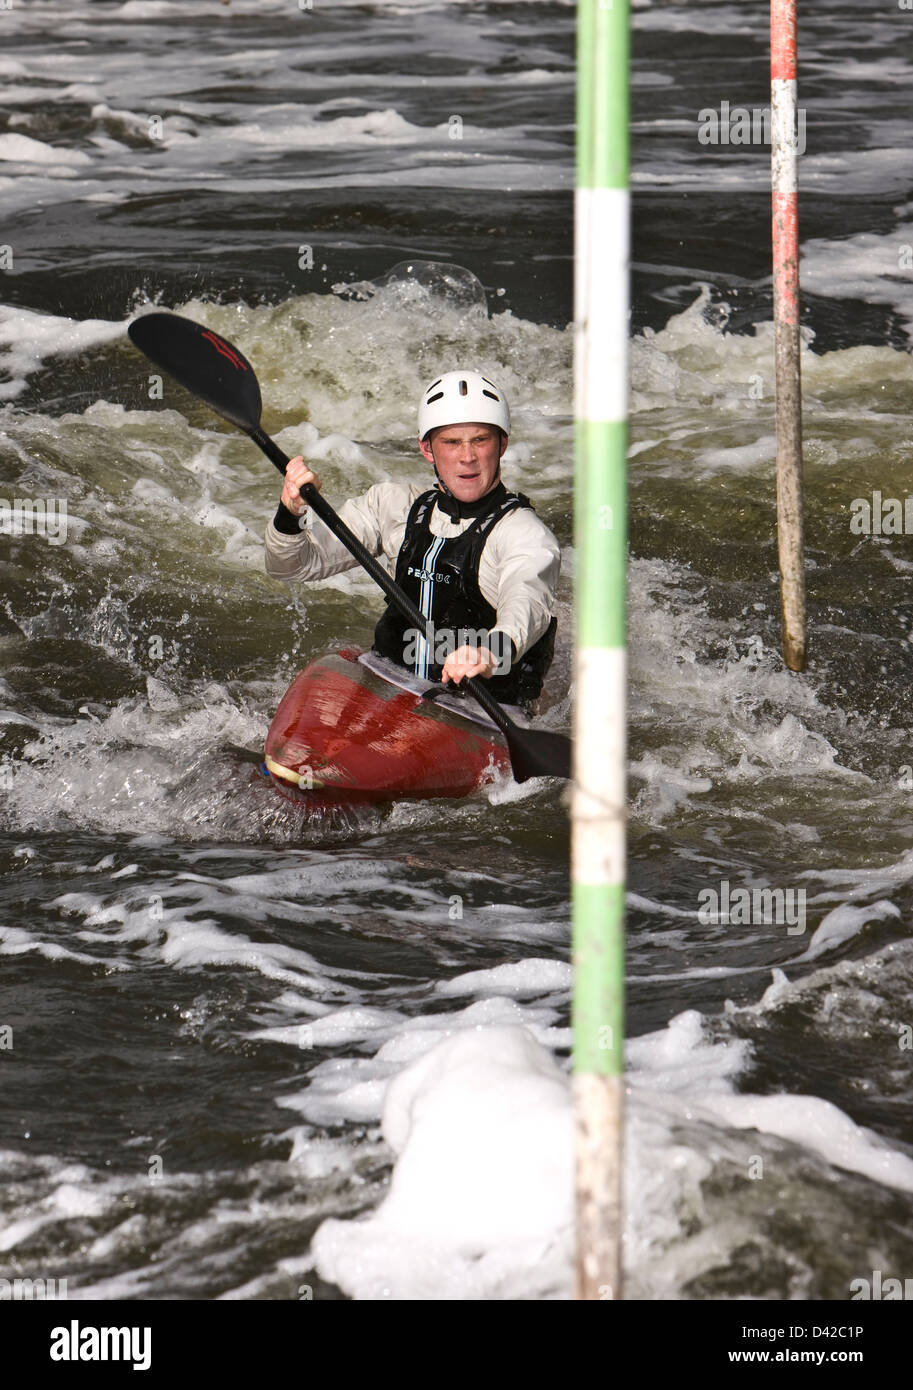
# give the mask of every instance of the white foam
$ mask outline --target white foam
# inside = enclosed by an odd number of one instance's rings
[[[186,16],[185,5],[179,0],[126,0],[123,4],[110,12],[110,18],[118,20],[151,20],[175,18],[182,19]],[[227,19],[226,6],[222,0],[194,0],[194,15],[222,16]],[[246,10],[249,14],[254,6],[239,4],[235,1],[231,8],[237,13]],[[263,11],[269,7],[269,0],[265,4],[260,0],[258,8]],[[277,8],[277,0],[273,0],[272,9]]]
[[[704,1099],[700,1102],[709,1112],[737,1128],[748,1128],[787,1139],[807,1150],[818,1154],[827,1162],[845,1170],[858,1173],[898,1190],[913,1192],[913,1159],[893,1149],[875,1134],[860,1127],[829,1101],[810,1095],[778,1096],[733,1096]]]
[[[397,477],[403,474],[403,447],[409,449],[409,470],[425,476],[428,470],[415,445],[415,401],[427,367],[422,344],[430,312],[434,314],[439,340],[463,347],[469,334],[479,369],[493,374],[517,410],[517,433],[537,454],[532,476],[538,477],[540,451],[533,446],[556,436],[551,418],[557,416],[560,426],[571,421],[572,339],[570,333],[501,313],[487,321],[415,283],[404,288],[402,282],[382,287],[367,301],[346,300],[332,294],[302,294],[277,306],[216,305],[194,300],[175,309],[225,335],[251,360],[268,386],[264,388],[266,410],[290,417],[276,436],[288,451],[316,448],[325,462],[346,464],[338,483],[348,497],[386,474]],[[319,347],[325,369],[319,374],[302,377],[301,356]],[[560,477],[544,490],[557,495],[572,474],[571,461],[563,454]],[[529,389],[529,359],[534,361],[537,384],[534,400]],[[335,486],[334,470],[320,472],[326,487]],[[529,483],[530,471],[524,467],[523,477]]]
[[[58,168],[68,166],[81,167],[92,164],[91,157],[82,151],[51,145],[24,135],[11,133],[0,134],[0,160],[16,163],[50,165]]]
[[[898,1190],[913,1191],[913,1161],[865,1128],[859,1126],[834,1105],[815,1096],[782,1094],[761,1096],[736,1094],[732,1082],[749,1057],[749,1046],[745,1041],[707,1043],[702,1018],[693,1010],[673,1018],[665,1031],[630,1041],[627,1052],[633,1065],[632,1082],[646,1082],[650,1090],[660,1090],[666,1099],[675,1094],[686,1100],[692,1113],[699,1112],[739,1129],[750,1128],[789,1140],[835,1166],[870,1177]],[[783,1000],[780,991],[770,1002],[775,1006]]]
[[[855,907],[848,903],[843,903],[826,914],[819,924],[805,953],[796,960],[811,960],[857,936],[869,921],[901,916],[899,908],[888,900],[882,900],[860,907]]]
[[[198,837],[207,834],[205,822],[212,816],[225,819],[224,833],[248,834],[260,817],[257,800],[239,801],[240,773],[214,781],[205,766],[205,754],[226,745],[262,747],[267,725],[266,714],[252,714],[231,698],[206,699],[205,692],[193,692],[179,707],[155,711],[147,700],[136,698],[121,701],[102,717],[53,723],[45,718],[42,736],[25,745],[22,760],[12,765],[12,787],[0,795],[9,823],[38,828],[67,824],[129,832],[161,833],[167,830]],[[83,636],[124,660],[131,654],[131,634],[116,604],[96,614],[97,634],[88,629]],[[187,747],[194,747],[198,781],[197,790],[175,797],[175,790],[188,785]],[[32,638],[41,636],[41,624],[28,624]]]
[[[388,1081],[405,1065],[422,1056],[444,1039],[460,1032],[500,1026],[524,1026],[543,1046],[569,1046],[569,1030],[555,1027],[558,1005],[555,1000],[522,1005],[515,1000],[496,995],[475,1001],[456,1013],[424,1015],[405,1020],[396,1009],[386,1010],[386,1027],[380,1014],[373,1012],[363,1039],[376,1047],[373,1057],[336,1057],[318,1063],[310,1069],[306,1090],[285,1095],[279,1104],[294,1110],[312,1125],[338,1124],[342,1119],[360,1123],[379,1120]],[[309,1045],[315,1040],[311,1028],[321,1030],[321,1036],[331,1037],[336,1024],[331,1014],[316,1024],[307,1023],[304,1033],[291,1029],[277,1040]],[[351,1031],[353,1015],[346,1013],[341,1020],[343,1031]]]
[[[45,361],[56,356],[73,356],[121,338],[125,330],[125,324],[93,319],[80,321],[0,304],[0,364],[12,377],[11,381],[0,385],[0,399],[11,399],[23,389],[29,374],[39,369]]]
[[[383,1133],[398,1156],[388,1196],[371,1217],[357,1223],[326,1220],[316,1234],[311,1249],[321,1276],[339,1284],[357,1298],[477,1298],[524,1296],[532,1285],[546,1298],[567,1281],[571,1256],[573,1159],[568,1092],[564,1077],[549,1056],[523,1028],[490,1028],[480,1032],[465,1032],[438,1045],[405,1071],[390,1085],[384,1106]]]
[[[0,926],[0,955],[18,955],[33,953],[54,961],[68,960],[95,967],[99,964],[98,957],[74,951],[55,942],[42,941],[25,929]],[[112,959],[106,959],[103,963],[109,969],[113,971],[127,968],[124,964]]]
[[[776,435],[763,433],[757,439],[745,444],[722,448],[701,450],[698,456],[703,468],[713,471],[720,470],[728,472],[735,472],[743,469],[750,470],[756,469],[760,463],[767,463],[776,458]]]
[[[338,1099],[368,1121],[384,1087],[377,1063],[406,1065],[388,1078],[383,1099],[382,1133],[397,1157],[388,1195],[369,1218],[324,1221],[311,1246],[318,1272],[356,1298],[551,1298],[571,1295],[572,1139],[569,1081],[527,1027],[490,1020],[471,1029],[463,1015],[460,1029],[431,1042],[438,1017],[414,1020],[370,1062],[336,1059],[322,1072],[325,1087],[334,1082]],[[750,1229],[699,1195],[718,1162],[744,1164],[766,1151],[765,1136],[794,1145],[794,1160],[778,1153],[778,1163],[818,1164],[824,1182],[832,1165],[900,1191],[913,1190],[913,1160],[859,1125],[830,1102],[808,1095],[738,1093],[736,1082],[751,1060],[750,1043],[724,1033],[713,1039],[701,1014],[687,1010],[655,1033],[629,1040],[625,1188],[625,1240],[635,1297],[674,1297],[685,1279],[726,1262]],[[756,1009],[780,1007],[791,988],[781,976]],[[761,1138],[740,1139],[745,1131],[759,1131]]]
[[[842,764],[838,751],[820,727],[840,719],[819,700],[813,679],[785,671],[777,651],[767,647],[756,633],[732,642],[730,622],[711,620],[702,593],[694,593],[685,572],[667,562],[634,558],[629,564],[630,710],[633,721],[648,720],[654,728],[660,715],[665,739],[632,763],[631,770],[639,782],[634,806],[639,815],[662,821],[719,785],[739,786],[782,775],[785,767],[795,776],[826,777],[846,784],[868,782],[861,774]],[[729,643],[729,656],[715,662],[702,658],[710,640]]]
[[[307,1023],[261,1029],[246,1035],[252,1039],[287,1043],[298,1048],[338,1046],[355,1041],[364,1042],[379,1032],[386,1034],[399,1022],[405,1022],[405,1017],[394,1012],[360,1006],[325,1013],[322,1017]]]
[[[100,1216],[110,1207],[115,1190],[123,1186],[117,1180],[97,1182],[90,1168],[78,1164],[64,1165],[43,1155],[30,1156],[29,1162],[32,1169],[41,1171],[42,1185],[46,1189],[41,1196],[36,1195],[31,1204],[28,1215],[8,1223],[0,1232],[0,1251],[13,1249],[25,1243],[46,1226],[68,1219]]]
[[[540,958],[530,958],[516,963],[508,964],[482,971],[474,971],[437,983],[435,993],[447,997],[469,994],[507,993],[515,997],[542,994],[556,990],[570,990],[572,983],[572,969],[566,962]]]
[[[879,234],[865,232],[842,238],[817,238],[805,242],[802,247],[800,274],[803,291],[830,298],[857,299],[867,303],[886,305],[894,309],[905,326],[909,337],[913,340],[913,278],[908,270],[913,253],[913,222],[900,222],[891,233]]]

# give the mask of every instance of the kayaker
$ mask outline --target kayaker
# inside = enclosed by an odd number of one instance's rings
[[[339,515],[373,556],[385,555],[397,583],[434,625],[433,645],[389,604],[375,629],[374,650],[426,680],[459,683],[467,676],[484,676],[497,699],[533,711],[554,651],[556,620],[552,615],[560,564],[559,543],[523,494],[508,492],[500,477],[500,462],[510,435],[509,406],[502,391],[478,371],[458,370],[437,377],[423,392],[419,407],[419,448],[438,479],[433,489],[396,482],[378,483],[339,508]],[[266,571],[270,576],[289,580],[319,580],[355,566],[357,562],[316,516],[309,516],[300,491],[309,483],[320,489],[319,478],[299,455],[288,463],[278,511],[266,529]]]

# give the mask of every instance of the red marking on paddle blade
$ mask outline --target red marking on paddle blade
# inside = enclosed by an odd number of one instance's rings
[[[218,352],[229,360],[232,366],[239,370],[248,371],[247,365],[229,345],[217,335],[208,329],[202,333],[201,337],[211,342]]]

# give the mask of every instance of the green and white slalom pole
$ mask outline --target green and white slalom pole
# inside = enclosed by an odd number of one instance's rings
[[[628,119],[629,0],[581,0],[578,7],[577,186],[575,209],[575,413],[576,419],[575,540],[576,555],[575,754],[572,804],[574,1089],[577,1145],[577,1298],[617,1298],[621,1295],[624,906],[626,767],[626,683],[625,626],[629,262]]]

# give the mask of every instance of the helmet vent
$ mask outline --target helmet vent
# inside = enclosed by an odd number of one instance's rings
[[[450,371],[443,372],[426,387],[419,401],[418,414],[419,439],[425,440],[431,430],[463,424],[483,424],[496,426],[506,438],[510,432],[510,412],[506,396],[497,384],[477,370],[462,366]],[[1,9],[5,0],[0,0]]]

